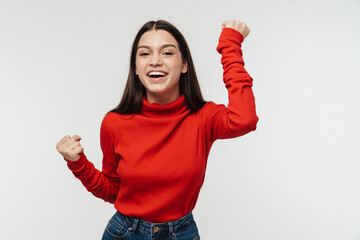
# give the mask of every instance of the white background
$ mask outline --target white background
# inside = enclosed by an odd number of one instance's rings
[[[209,240],[235,239],[258,240],[360,240],[360,156],[359,151],[360,115],[359,111],[360,95],[360,0],[318,1],[295,0],[209,1],[126,1],[59,0],[51,1],[1,0],[0,5],[0,134],[0,190],[0,240],[29,239],[100,239],[108,220],[115,211],[113,206],[95,197],[87,191],[68,169],[65,162],[55,148],[56,143],[65,135],[80,134],[87,157],[100,169],[102,156],[99,144],[100,123],[107,111],[118,105],[127,76],[131,44],[139,28],[149,20],[165,19],[177,26],[187,39],[191,50],[204,96],[206,100],[227,104],[227,92],[223,84],[220,56],[216,51],[222,20],[236,19],[246,22],[252,31],[243,44],[245,67],[254,80],[254,90],[259,121],[257,130],[240,138],[215,142],[210,153],[206,178],[194,214],[202,239]]]

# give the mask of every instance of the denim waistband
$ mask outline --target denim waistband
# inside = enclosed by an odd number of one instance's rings
[[[153,236],[157,235],[168,234],[170,235],[175,231],[184,227],[185,227],[190,224],[194,220],[192,212],[189,213],[183,217],[179,219],[162,223],[151,223],[135,217],[131,217],[124,215],[121,213],[117,211],[116,214],[119,217],[124,221],[130,226],[131,226],[131,231],[134,232],[137,230],[142,231]]]

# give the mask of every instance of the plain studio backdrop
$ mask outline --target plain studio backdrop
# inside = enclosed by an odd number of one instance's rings
[[[0,239],[9,240],[26,239],[85,240],[100,239],[108,220],[115,212],[114,206],[90,194],[68,169],[65,162],[55,148],[56,143],[65,135],[80,134],[87,158],[100,170],[102,157],[99,141],[100,124],[105,114],[118,104],[124,88],[128,71],[131,45],[137,31],[148,20],[165,19],[177,26],[187,40],[191,50],[205,100],[228,105],[227,91],[222,81],[221,57],[216,51],[222,21],[235,18],[247,23],[252,31],[242,44],[246,69],[254,80],[254,90],[259,121],[256,131],[239,138],[216,141],[209,155],[206,177],[194,213],[203,240],[237,239],[260,240],[360,240],[360,157],[359,150],[360,118],[359,107],[360,73],[360,0],[321,1],[283,0],[159,1],[113,1],[63,0],[48,1],[2,0],[0,5],[0,70],[1,150],[0,185],[1,189],[0,208]]]

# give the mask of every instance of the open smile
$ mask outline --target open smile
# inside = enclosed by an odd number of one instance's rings
[[[151,71],[146,75],[150,78],[154,80],[159,80],[167,76],[169,74],[163,71]]]

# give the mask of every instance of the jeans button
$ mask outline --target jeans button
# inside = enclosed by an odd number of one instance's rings
[[[159,228],[157,227],[155,227],[154,230],[155,233],[158,232]]]

